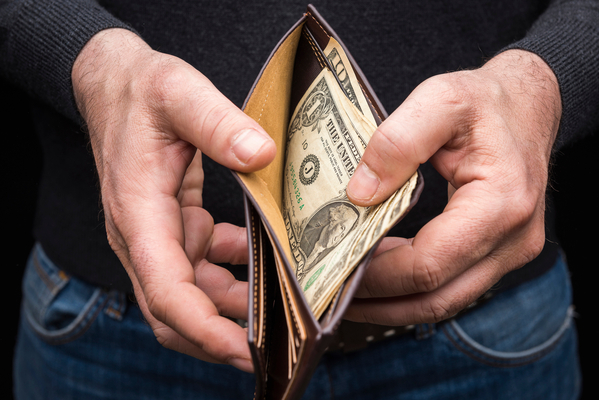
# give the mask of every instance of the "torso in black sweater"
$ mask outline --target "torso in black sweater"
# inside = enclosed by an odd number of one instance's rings
[[[477,67],[504,47],[522,38],[547,6],[547,1],[539,0],[474,1],[470,0],[413,2],[405,1],[371,1],[364,2],[315,1],[315,6],[341,37],[369,80],[374,90],[389,112],[393,111],[420,82],[433,75],[461,69]],[[215,2],[183,1],[177,2],[112,0],[100,2],[110,13],[137,31],[154,49],[180,57],[205,74],[227,97],[240,106],[266,58],[279,39],[305,10],[305,2],[262,1],[256,4],[226,0]],[[96,174],[88,139],[74,123],[45,105],[39,104],[35,106],[37,127],[44,152],[44,170],[40,189],[35,235],[52,259],[67,271],[97,284],[128,291],[130,283],[118,260],[108,246],[101,212]],[[244,225],[241,192],[228,170],[206,159],[204,165],[206,173],[203,203],[217,221]],[[424,224],[442,211],[447,199],[447,183],[426,163],[422,168],[426,184],[421,201],[392,233],[410,238]]]

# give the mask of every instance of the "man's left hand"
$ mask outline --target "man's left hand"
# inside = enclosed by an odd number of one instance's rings
[[[360,164],[347,189],[348,196],[356,205],[369,206],[382,202],[404,183],[422,163],[429,161],[448,182],[449,201],[443,212],[423,227],[413,239],[386,238],[369,268],[355,299],[346,316],[350,320],[391,325],[404,325],[439,321],[451,317],[474,301],[496,283],[502,276],[534,259],[542,250],[545,240],[544,215],[549,163],[561,116],[561,100],[557,79],[546,63],[535,54],[519,50],[509,50],[498,55],[478,70],[456,72],[432,77],[417,87],[404,103],[381,124],[370,141]]]

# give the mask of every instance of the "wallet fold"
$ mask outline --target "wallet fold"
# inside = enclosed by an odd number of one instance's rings
[[[243,190],[250,256],[249,263],[249,295],[248,339],[255,369],[256,381],[255,399],[297,399],[301,397],[322,355],[333,342],[342,318],[354,295],[378,244],[373,246],[341,287],[325,313],[317,321],[307,303],[289,261],[293,258],[288,243],[286,227],[282,217],[284,163],[286,139],[290,116],[303,94],[323,68],[333,68],[322,51],[333,37],[345,51],[378,125],[386,118],[387,114],[368,82],[343,43],[313,6],[309,5],[307,11],[279,42],[264,65],[243,106],[243,111],[257,121],[274,140],[278,150],[274,161],[264,169],[250,174],[233,172]],[[423,182],[419,173],[417,187],[413,192],[409,208],[415,204],[422,190]]]

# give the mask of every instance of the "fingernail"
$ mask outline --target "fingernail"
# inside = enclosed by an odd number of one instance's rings
[[[250,360],[239,358],[232,358],[228,360],[228,363],[232,366],[246,372],[253,373],[254,371],[253,364]]]
[[[232,145],[232,149],[235,155],[242,163],[247,164],[253,156],[257,154],[264,145],[271,141],[270,137],[254,129],[246,129],[238,134],[233,140]]]
[[[380,184],[380,179],[365,163],[360,163],[348,185],[347,192],[354,199],[363,201],[370,200],[376,193]]]

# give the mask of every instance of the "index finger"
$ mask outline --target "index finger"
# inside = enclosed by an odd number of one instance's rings
[[[227,363],[239,362],[234,360],[244,360],[245,365],[251,365],[246,333],[242,328],[233,322],[220,316],[218,310],[210,298],[196,286],[194,269],[184,250],[183,243],[183,225],[176,198],[172,197],[161,201],[141,202],[136,203],[137,217],[123,234],[127,247],[128,257],[124,257],[127,270],[134,282],[139,282],[136,294],[141,304],[147,304],[146,317],[151,324],[160,342],[169,347],[202,359]],[[169,327],[194,346],[187,346],[170,336],[158,336],[165,333],[160,322]]]

